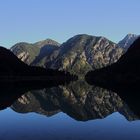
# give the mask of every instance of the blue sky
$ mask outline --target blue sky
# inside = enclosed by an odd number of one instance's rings
[[[51,38],[61,43],[65,41],[69,38],[77,34],[81,34],[81,33],[107,37],[111,40],[117,42],[123,38],[126,34],[131,33],[140,34],[140,7],[139,9],[140,4],[140,0],[0,0],[0,45],[4,46],[8,48],[18,42],[23,41],[30,42],[34,42],[48,38]]]

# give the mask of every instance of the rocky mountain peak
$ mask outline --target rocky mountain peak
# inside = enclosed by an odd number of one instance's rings
[[[79,34],[81,35],[77,35],[69,39],[69,40],[62,44],[58,52],[56,53],[58,54],[57,57],[55,57],[54,61],[51,62],[51,66],[49,62],[45,64],[47,65],[45,66],[50,66],[51,68],[63,70],[67,70],[75,74],[79,73],[80,74],[84,74],[90,70],[93,69],[97,69],[105,66],[117,61],[123,52],[123,49],[119,48],[116,44],[109,40],[104,37],[93,36],[84,34]]]
[[[41,48],[45,46],[49,45],[52,46],[50,45],[55,46],[59,46],[61,45],[57,42],[51,39],[48,39],[44,40],[34,43],[35,46]]]
[[[124,37],[125,38],[121,40],[118,44],[119,47],[120,45],[120,47],[125,49],[126,51],[128,49],[139,36],[139,35],[128,33],[130,34],[128,34]]]

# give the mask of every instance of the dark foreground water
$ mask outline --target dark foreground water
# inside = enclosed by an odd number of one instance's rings
[[[61,86],[49,88],[42,88],[44,89],[26,91],[25,89],[21,89],[13,88],[1,91],[6,94],[9,92],[11,94],[19,92],[22,95],[15,96],[11,101],[7,96],[9,95],[1,95],[0,104],[1,109],[0,114],[0,140],[64,140],[120,140],[140,140],[140,124],[138,110],[133,110],[133,106],[122,99],[118,94],[108,90],[97,87],[91,86],[84,82],[76,82],[66,86]]]

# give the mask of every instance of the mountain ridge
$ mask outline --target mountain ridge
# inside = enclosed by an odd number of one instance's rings
[[[69,72],[73,74],[84,75],[90,70],[95,69],[97,69],[113,63],[116,62],[123,53],[123,49],[118,47],[115,43],[102,36],[95,36],[84,34],[78,34],[80,35],[76,35],[60,45],[61,46],[53,47],[53,48],[49,54],[49,51],[43,55],[40,52],[40,55],[35,58],[30,64],[31,65],[44,67],[53,69],[64,70]],[[46,46],[46,50],[50,47]],[[43,47],[42,50],[43,52]]]
[[[24,42],[17,43],[10,48],[11,51],[20,59],[24,62],[28,64],[28,65],[32,65],[30,64],[36,59],[38,59],[35,57],[39,57],[40,53],[42,49],[42,48],[46,48],[48,45],[48,47],[52,47],[52,49],[56,47],[59,47],[60,45],[59,43],[55,41],[50,39],[46,39],[46,40],[39,41],[34,43],[30,43]],[[44,54],[48,52],[45,52],[48,50],[45,50]]]

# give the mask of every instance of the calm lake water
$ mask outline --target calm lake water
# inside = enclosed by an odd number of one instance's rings
[[[49,88],[27,90],[27,89],[11,87],[7,89],[1,89],[0,109],[1,107],[0,116],[0,140],[16,140],[14,139],[21,140],[73,140],[116,140],[120,139],[127,140],[140,140],[140,124],[138,112],[134,111],[133,110],[132,106],[122,99],[117,93],[101,88],[89,85],[83,81],[77,81],[79,82],[74,82],[68,85]],[[8,98],[8,92],[11,95]],[[16,96],[13,97],[14,92]]]

